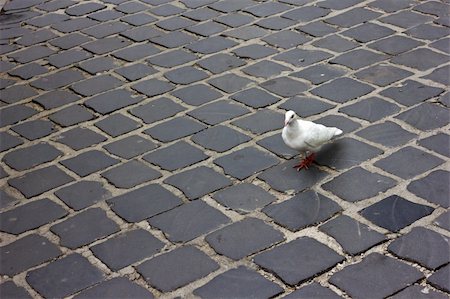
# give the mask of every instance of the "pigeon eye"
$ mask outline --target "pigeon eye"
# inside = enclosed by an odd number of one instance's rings
[[[292,115],[291,118],[294,118],[294,115]]]

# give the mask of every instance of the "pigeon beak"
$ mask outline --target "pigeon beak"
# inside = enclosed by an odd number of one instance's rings
[[[289,123],[290,121],[288,119],[286,122],[285,120],[284,127],[286,127]]]

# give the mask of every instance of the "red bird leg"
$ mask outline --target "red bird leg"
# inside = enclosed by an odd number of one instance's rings
[[[299,171],[304,168],[307,169],[309,169],[309,166],[314,162],[316,155],[315,153],[312,153],[304,159],[297,165],[293,166],[293,168],[296,168],[298,172]]]

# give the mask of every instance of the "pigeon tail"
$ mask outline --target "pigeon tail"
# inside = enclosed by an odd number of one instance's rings
[[[335,129],[334,135],[332,136],[337,136],[342,134],[344,132],[338,128],[334,127],[333,129]]]

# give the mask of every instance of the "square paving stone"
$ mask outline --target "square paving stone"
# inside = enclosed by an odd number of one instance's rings
[[[361,262],[346,267],[332,276],[330,282],[338,287],[354,298],[366,298],[367,294],[377,294],[376,298],[383,298],[392,294],[406,287],[422,278],[423,274],[416,269],[396,259],[376,253],[372,253],[364,258]]]
[[[443,163],[443,160],[416,148],[408,146],[398,150],[389,156],[382,159],[374,163],[374,165],[386,171],[404,179],[408,179],[412,178],[433,168]],[[412,160],[415,163],[411,163]]]
[[[135,81],[147,76],[152,75],[158,72],[157,70],[152,67],[145,65],[147,64],[145,64],[139,63],[127,66],[114,70],[114,71],[129,81]]]
[[[71,208],[75,210],[80,210],[107,199],[111,197],[111,193],[103,187],[102,183],[94,181],[80,181],[68,186],[60,189],[55,192],[55,195]]]
[[[325,145],[318,154],[316,160],[319,165],[326,165],[334,169],[346,169],[383,154],[383,151],[379,149],[352,138],[344,137],[344,138],[337,140],[332,143]]]
[[[410,8],[414,6],[416,4],[415,1],[411,0],[402,0],[393,2],[388,0],[375,0],[377,1],[370,2],[368,5],[372,7],[381,9],[387,12],[395,12],[406,8]]]
[[[417,136],[417,135],[403,129],[395,123],[388,121],[367,127],[362,130],[357,132],[357,135],[366,139],[385,146],[390,147],[395,147],[406,143]]]
[[[142,162],[136,160],[132,160],[111,169],[100,174],[107,179],[113,185],[118,188],[131,188],[143,183],[149,181],[156,179],[162,176],[160,172],[148,166]]]
[[[421,146],[431,150],[435,152],[445,156],[450,157],[450,149],[447,144],[450,144],[450,135],[449,135],[442,133],[438,133],[438,134],[419,140],[418,143]]]
[[[283,127],[283,120],[284,118],[282,114],[280,113],[265,109],[266,110],[260,110],[250,115],[240,119],[232,122],[232,124],[237,126],[245,130],[251,131],[253,134],[260,135],[270,131],[274,131]]]
[[[198,21],[204,21],[213,19],[216,17],[220,15],[220,13],[207,7],[204,7],[204,4],[207,4],[207,2],[203,3],[199,2],[195,2],[195,0],[193,0],[195,4],[195,9],[186,11],[182,15],[193,20]],[[188,7],[190,7],[188,3],[186,2],[189,0],[183,0],[180,2],[182,2]],[[212,3],[217,1],[214,0],[204,0]]]
[[[112,51],[117,50],[130,45],[131,43],[130,41],[119,37],[105,37],[107,38],[97,39],[91,42],[86,43],[80,46],[90,52],[95,53],[93,54],[101,55],[106,54]]]
[[[344,31],[342,35],[349,37],[359,42],[365,43],[388,36],[392,35],[395,31],[387,27],[382,26],[372,23],[367,22],[363,24]]]
[[[391,60],[392,63],[398,64],[406,66],[417,69],[421,71],[425,71],[435,67],[444,63],[448,61],[448,56],[433,51],[425,48],[419,48],[406,53],[401,54],[394,57]]]
[[[408,234],[404,235],[397,239],[389,245],[388,250],[398,256],[404,259],[416,262],[428,268],[433,270],[449,262],[450,262],[450,247],[448,238],[433,231],[420,227],[414,227]]]
[[[435,291],[427,286],[416,285],[412,285],[395,294],[395,295],[389,298],[396,299],[406,299],[410,298],[425,299],[429,298],[440,299],[446,299],[448,296],[443,293],[436,291]]]
[[[242,180],[263,170],[275,165],[279,162],[277,158],[268,152],[261,151],[254,147],[248,147],[243,149],[233,152],[225,156],[223,156],[214,160],[214,163],[218,165],[223,168],[225,173],[234,177],[240,180]]]
[[[240,66],[245,65],[245,61],[234,56],[224,53],[220,53],[201,60],[197,62],[198,65],[207,70],[215,74],[218,74],[226,71]]]
[[[282,297],[284,299],[307,298],[321,298],[334,299],[338,299],[342,298],[335,293],[329,289],[320,285],[319,283],[315,282],[313,282],[313,283],[298,289],[286,296]]]
[[[26,236],[0,248],[0,253],[2,257],[2,262],[0,266],[0,273],[11,277],[24,271],[32,267],[39,265],[55,258],[62,254],[58,247],[45,238],[39,235],[32,234]],[[3,297],[5,294],[1,293]]]
[[[303,44],[311,40],[311,38],[305,34],[296,32],[291,30],[284,30],[286,31],[281,31],[267,36],[261,39],[270,45],[276,47],[280,47],[284,49],[289,49]]]
[[[305,118],[310,116],[319,114],[335,107],[334,105],[313,98],[298,96],[291,98],[282,104],[277,107],[287,110],[291,110],[296,111],[297,115]]]
[[[260,27],[253,25],[246,25],[248,26],[244,26],[226,31],[223,34],[223,35],[246,41],[267,35],[269,32],[266,30]]]
[[[231,259],[238,260],[270,247],[275,244],[284,240],[284,235],[263,222],[262,220],[254,218],[245,218],[244,220],[231,224],[208,235],[205,239],[216,252],[231,258]]]
[[[393,25],[404,28],[408,28],[416,26],[433,20],[431,16],[420,14],[413,11],[408,10],[404,10],[397,13],[388,15],[379,19],[381,20],[379,21]]]
[[[113,158],[98,150],[90,150],[92,151],[85,152],[74,157],[62,161],[61,164],[77,174],[82,177],[86,176],[97,171],[101,170],[113,165],[117,164],[120,160]]]
[[[6,298],[15,298],[26,299],[30,299],[32,298],[29,294],[24,288],[16,286],[13,281],[6,281],[0,285],[0,293]]]
[[[391,55],[396,55],[408,51],[417,47],[424,43],[404,36],[394,35],[384,39],[380,40],[372,43],[368,45],[369,47]]]
[[[106,212],[99,208],[94,208],[86,210],[55,225],[51,226],[50,230],[60,237],[60,245],[73,249],[83,246],[112,234],[119,230],[119,226],[113,221],[106,216]]]
[[[160,35],[155,37],[151,37],[149,40],[153,43],[162,46],[166,48],[176,48],[187,44],[191,44],[193,42],[197,40],[197,38],[192,36],[192,35],[187,34],[180,31],[175,31],[168,33],[164,33]]]
[[[210,125],[213,125],[221,123],[227,120],[235,118],[251,112],[246,108],[236,104],[229,100],[220,100],[213,103],[210,103],[200,107],[188,112],[187,114],[201,121]]]
[[[283,291],[281,287],[262,276],[258,273],[243,266],[239,266],[238,268],[229,270],[217,276],[206,284],[201,287],[194,290],[194,294],[203,298],[211,298],[215,297],[222,298],[249,298],[253,296],[256,298],[272,298]],[[231,289],[230,286],[234,286]]]
[[[17,76],[25,80],[30,79],[34,77],[48,72],[48,68],[37,63],[30,63],[23,66],[16,68],[7,72],[11,75],[13,76]],[[7,71],[5,70],[4,70],[2,67],[2,71]]]
[[[101,24],[82,30],[83,33],[87,34],[96,38],[102,38],[119,33],[126,30],[131,28],[131,26],[123,22],[117,21],[113,21],[111,22],[101,23]]]
[[[1,138],[0,147],[0,151],[2,152],[15,147],[23,143],[22,139],[19,138],[6,132],[0,132],[0,140]]]
[[[447,65],[440,68],[436,69],[431,73],[428,75],[423,77],[423,78],[432,80],[434,81],[442,84],[448,86],[450,85],[450,80],[447,75],[448,74],[450,73],[450,66]]]
[[[109,116],[100,121],[96,122],[95,125],[103,131],[113,137],[116,137],[134,130],[140,128],[142,125],[138,122],[122,114],[118,113]]]
[[[181,138],[188,136],[201,131],[205,129],[207,125],[203,125],[203,124],[188,117],[182,117],[174,118],[172,119],[152,127],[143,132],[158,140],[164,142],[169,142]]]
[[[71,126],[76,124],[94,119],[97,117],[85,108],[79,105],[75,104],[67,107],[54,113],[49,116],[49,119],[63,127]]]
[[[120,12],[112,10],[102,10],[104,11],[95,12],[88,15],[88,17],[97,21],[103,22],[111,20],[114,20],[120,17],[124,16],[124,14]]]
[[[387,239],[384,235],[373,230],[368,226],[353,219],[345,215],[341,215],[336,218],[320,226],[320,230],[326,233],[336,239],[346,252],[352,255],[357,255],[378,244],[385,241]]]
[[[201,150],[196,147],[191,145],[184,141],[179,141],[169,146],[156,150],[151,153],[144,156],[143,159],[164,169],[171,171],[189,166],[206,159],[209,157]],[[177,157],[176,159],[173,157]]]
[[[298,194],[290,199],[277,204],[272,204],[264,208],[262,211],[280,225],[287,228],[292,231],[298,231],[304,228],[324,221],[331,217],[341,210],[340,206],[328,198],[314,191],[307,191]]]
[[[2,159],[7,165],[19,171],[29,169],[41,164],[55,160],[58,157],[63,155],[63,153],[54,147],[46,143],[38,143],[38,144],[12,151],[6,154]]]
[[[233,50],[233,53],[237,55],[238,57],[245,58],[257,59],[261,58],[277,53],[278,51],[272,48],[264,46],[265,45],[251,44],[253,45],[244,46]]]
[[[450,173],[444,170],[438,170],[431,173],[425,177],[411,182],[407,187],[410,192],[428,201],[439,205],[445,208],[450,208],[450,188],[448,184],[450,177]]]
[[[122,85],[124,82],[110,75],[101,75],[73,84],[71,88],[73,91],[84,96],[91,96],[103,92],[116,88]]]
[[[359,44],[353,41],[341,37],[339,36],[331,35],[329,36],[318,40],[313,43],[314,46],[331,50],[337,52],[341,53],[355,48],[359,46]]]
[[[164,119],[169,118],[182,111],[186,109],[182,106],[167,98],[159,98],[152,101],[148,103],[134,108],[129,110],[131,114],[143,120],[147,124],[159,121]]]
[[[30,202],[7,211],[0,214],[0,229],[1,231],[17,235],[29,230],[37,228],[45,224],[50,223],[67,215],[68,213],[61,206],[46,198],[39,200]]]
[[[172,90],[176,87],[175,86],[169,82],[156,79],[150,79],[148,80],[139,82],[139,83],[133,85],[132,88],[137,91],[149,97],[153,97],[154,96],[163,94]]]
[[[213,208],[201,200],[196,200],[182,205],[169,211],[153,217],[148,220],[151,226],[155,227],[163,231],[163,232],[168,239],[173,242],[186,242],[196,238],[201,235],[209,232],[225,224],[230,222],[230,219],[216,209]]]
[[[315,21],[302,26],[295,28],[298,30],[306,33],[312,36],[317,37],[321,37],[337,31],[337,29],[333,27],[322,21]]]
[[[272,195],[260,187],[249,183],[241,183],[241,184],[232,186],[225,189],[219,191],[214,194],[213,197],[217,202],[242,214],[245,214],[261,208],[277,199]]]
[[[405,31],[405,33],[413,37],[420,39],[432,40],[436,40],[449,35],[450,31],[445,27],[437,26],[430,24],[421,24],[417,26],[409,29],[410,30]]]
[[[425,102],[415,107],[400,114],[396,117],[414,127],[423,131],[427,131],[435,129],[446,126],[450,121],[450,116],[448,108],[445,108],[439,105],[427,102]]]
[[[8,103],[9,104],[15,103],[25,99],[31,97],[38,95],[38,94],[34,89],[27,85],[16,85],[2,90],[2,94],[0,95],[0,99],[4,102]]]
[[[286,145],[283,141],[281,135],[282,134],[277,134],[270,136],[263,139],[257,142],[257,144],[265,148],[278,156],[286,159],[290,159],[298,154],[298,151],[294,150]]]
[[[86,101],[84,104],[88,107],[94,110],[99,113],[103,114],[107,114],[119,109],[138,103],[145,98],[142,96],[137,96],[133,93],[124,89],[117,89],[93,97]]]
[[[149,10],[152,13],[159,16],[168,16],[182,13],[183,11],[184,13],[184,9],[181,8],[173,5],[171,4],[165,4]]]
[[[223,1],[216,2],[213,4],[209,5],[209,7],[215,10],[217,10],[224,13],[227,13],[241,10],[248,7],[254,6],[256,4],[254,1],[248,0],[226,0],[228,1],[221,0]]]
[[[274,189],[281,192],[293,192],[297,193],[309,188],[310,188],[327,176],[327,174],[315,167],[311,167],[306,171],[301,171],[299,172],[294,169],[294,165],[298,164],[298,160],[292,160],[273,167],[265,171],[258,175],[258,178],[264,181]]]
[[[299,72],[292,73],[289,75],[295,77],[305,79],[311,82],[316,85],[320,84],[327,81],[343,76],[346,72],[339,68],[332,66],[328,64],[321,64],[305,69]]]
[[[164,254],[160,255],[137,266],[137,270],[150,285],[164,292],[168,292],[176,289],[196,280],[201,278],[218,269],[219,265],[204,253],[195,247],[191,246],[184,246],[176,249]]]
[[[73,181],[73,178],[55,166],[48,166],[50,167],[43,168],[29,172],[22,176],[14,178],[8,179],[8,184],[17,189],[27,198],[30,198],[67,183]]]
[[[344,260],[344,258],[326,246],[312,238],[306,237],[302,237],[285,244],[276,247],[263,253],[259,254],[254,258],[254,262],[258,265],[274,273],[286,283],[291,286],[297,285],[309,279],[326,271]]]
[[[216,172],[210,168],[202,166],[189,170],[173,175],[163,181],[179,189],[191,200],[196,199],[227,186],[231,185],[231,182],[228,178],[221,174]]]
[[[413,73],[394,67],[387,65],[380,64],[358,72],[354,75],[359,79],[379,86],[385,86],[389,85],[394,82],[401,80],[412,75]]]
[[[105,5],[98,3],[91,3],[87,2],[89,3],[84,3],[77,5],[71,6],[65,10],[65,13],[72,16],[80,16],[91,13],[104,8],[106,7]]]
[[[30,83],[30,85],[41,89],[48,90],[55,90],[72,83],[84,79],[84,77],[80,71],[73,69],[69,69],[65,70],[59,71],[53,74],[42,77]]]
[[[156,184],[151,184],[134,190],[119,196],[112,198],[107,201],[113,211],[128,222],[138,222],[174,208],[182,203],[182,201],[166,189]]]
[[[414,10],[427,14],[431,14],[436,16],[440,16],[444,14],[448,9],[449,7],[447,4],[438,2],[439,1],[428,1],[430,2],[423,3],[414,7]]]
[[[38,293],[47,298],[66,297],[95,284],[103,280],[105,275],[97,268],[92,265],[88,260],[77,253],[73,253],[63,258],[53,262],[41,268],[28,272],[26,280]],[[58,280],[57,284],[53,283]],[[71,269],[71,271],[67,271],[67,269]]]
[[[176,16],[157,22],[155,25],[163,29],[170,31],[179,30],[179,29],[183,29],[192,25],[196,23],[186,18],[180,17],[181,16]]]
[[[111,57],[107,56],[105,57],[102,56],[95,58],[79,63],[78,67],[93,75],[112,69],[114,69],[120,66],[120,61]]]
[[[178,65],[184,64],[186,63],[197,59],[197,56],[191,53],[185,51],[179,50],[175,50],[167,52],[166,52],[162,54],[158,55],[152,57],[147,60],[150,64],[159,66],[167,68],[171,68]]]
[[[407,226],[420,219],[432,213],[434,209],[429,206],[414,203],[404,199],[401,197],[396,195],[392,195],[360,211],[360,214],[376,225],[380,226],[393,232],[397,232]]]
[[[108,266],[111,270],[116,271],[149,257],[160,251],[164,245],[161,241],[148,232],[142,229],[138,229],[129,231],[114,237],[106,241],[91,247],[91,249],[95,256]]]
[[[129,62],[133,62],[142,59],[146,57],[151,56],[160,52],[160,50],[156,47],[150,44],[141,44],[139,45],[135,45],[112,53],[112,55],[118,58],[125,60]]]
[[[320,7],[314,6],[304,6],[306,7],[302,7],[292,10],[291,10],[281,15],[284,18],[290,19],[302,23],[306,23],[325,16],[329,14],[331,10]]]
[[[354,70],[357,70],[381,61],[387,60],[389,57],[383,54],[379,54],[375,52],[362,49],[357,49],[350,52],[347,52],[329,61],[329,62],[333,64],[337,64],[345,66]]]
[[[281,30],[296,24],[294,21],[280,17],[281,16],[274,16],[276,17],[271,17],[262,19],[255,23],[257,25],[261,27],[266,29],[277,30]]]
[[[339,111],[348,115],[372,122],[374,122],[392,114],[394,114],[400,111],[400,107],[394,104],[376,97],[372,97],[367,99],[362,100],[350,105],[345,106],[340,108]]]
[[[114,297],[121,298],[146,298],[153,299],[154,297],[152,293],[151,293],[143,287],[137,284],[132,282],[124,277],[117,277],[101,283],[87,290],[83,291],[79,294],[72,298],[80,299],[97,298],[103,298],[105,299]]]
[[[23,50],[17,51],[12,54],[9,54],[8,57],[12,58],[16,61],[20,63],[26,63],[37,60],[43,58],[45,58],[57,52],[53,50],[44,45],[34,45],[36,46],[27,47]]]
[[[407,80],[397,87],[391,87],[380,92],[381,95],[388,97],[403,105],[408,106],[412,106],[428,99],[436,96],[442,93],[443,89],[435,87],[428,86],[412,80]]]
[[[164,75],[169,81],[176,84],[180,84],[187,85],[207,78],[208,77],[207,73],[194,67],[190,66],[185,66],[180,68],[168,71]]]
[[[350,78],[339,78],[327,83],[323,84],[320,86],[311,90],[311,93],[338,103],[343,103],[348,101],[362,96],[371,92],[375,89],[368,85],[352,79]]]
[[[450,275],[450,264],[447,264],[447,265],[441,268],[430,276],[429,278],[428,276],[428,282],[435,287],[446,292],[450,292],[450,284],[448,280],[448,278]]]
[[[271,105],[281,100],[277,97],[276,97],[265,91],[261,89],[257,88],[251,88],[246,90],[239,92],[231,96],[231,98],[248,106],[255,108],[260,108]]]
[[[135,42],[142,42],[147,41],[151,38],[157,37],[162,35],[163,33],[162,31],[157,29],[153,25],[149,25],[147,26],[139,26],[136,28],[131,29],[120,33],[120,35],[121,35]]]
[[[269,91],[283,97],[289,97],[297,95],[303,92],[308,89],[308,85],[298,81],[292,79],[288,77],[281,77],[273,79],[264,82],[259,85]]]
[[[223,152],[228,150],[240,144],[252,139],[246,135],[241,133],[226,126],[219,125],[214,127],[209,128],[192,136],[192,141],[208,149],[213,150],[217,152]]]
[[[29,140],[36,140],[51,134],[56,131],[55,125],[51,122],[47,120],[42,119],[38,119],[20,124],[15,126],[10,129]]]
[[[438,41],[436,41],[430,44],[430,46],[443,52],[448,53],[446,54],[450,53],[450,46],[449,44],[450,38],[445,38]]]
[[[78,32],[74,32],[72,33],[63,35],[62,37],[59,37],[55,39],[50,40],[49,43],[54,46],[56,46],[62,49],[67,50],[93,40],[92,38]]]
[[[68,131],[66,131],[53,138],[53,140],[66,145],[70,147],[75,150],[79,150],[105,141],[108,139],[106,137],[91,130],[86,128],[75,128]]]
[[[117,10],[124,13],[129,14],[135,13],[138,12],[143,11],[149,8],[149,7],[144,4],[137,1],[128,1],[130,2],[121,3],[117,6],[114,8]]]
[[[4,191],[2,190],[0,190],[0,209],[6,208],[10,206],[12,206],[18,203],[18,199],[17,199],[14,197],[13,197]],[[8,176],[6,173],[2,173],[2,178]]]
[[[196,85],[192,85],[175,90],[172,94],[173,95],[180,99],[187,104],[195,106],[198,106],[214,100],[222,96],[222,94],[209,86],[202,84],[198,84]]]
[[[221,51],[232,47],[236,45],[237,43],[231,40],[221,36],[212,36],[214,37],[209,37],[192,43],[186,46],[186,48],[192,51],[203,54],[209,54],[216,53]]]
[[[77,49],[71,49],[69,50],[63,51],[56,54],[52,55],[47,59],[50,64],[58,68],[61,68],[87,59],[92,57],[93,55],[90,53],[86,51]]]
[[[227,27],[223,25],[213,21],[207,21],[207,22],[188,27],[186,30],[192,33],[203,36],[208,37],[216,34],[222,32],[227,29]]]
[[[253,83],[253,81],[243,77],[233,74],[228,74],[218,77],[208,80],[208,83],[217,88],[227,93],[233,93],[242,89],[243,89],[252,83]]]
[[[30,107],[24,105],[18,104],[20,105],[9,106],[1,110],[0,111],[0,127],[3,127],[14,124],[18,122],[28,118],[38,113],[38,111]]]
[[[397,182],[390,178],[376,173],[370,172],[360,167],[356,167],[339,175],[331,181],[326,183],[322,187],[323,189],[329,191],[343,199],[350,202],[355,202],[373,197],[395,186]],[[351,184],[352,188],[348,188]]]
[[[291,71],[292,71],[292,69],[277,63],[270,61],[268,61],[264,60],[251,65],[241,70],[245,73],[252,76],[257,77],[267,78],[279,75],[284,72]]]
[[[253,6],[244,9],[245,12],[248,12],[257,17],[266,17],[280,13],[287,10],[291,8],[291,6],[281,3],[274,3],[271,2],[267,3],[263,3]]]
[[[325,22],[330,23],[328,24],[336,25],[340,27],[351,27],[355,25],[360,24],[378,17],[382,14],[362,7],[357,7],[329,18],[325,19]]]

